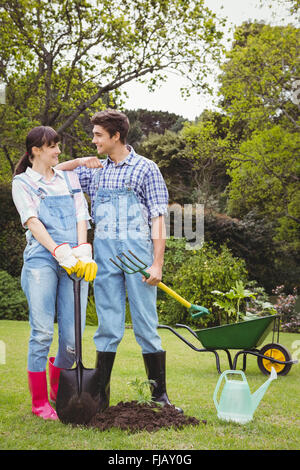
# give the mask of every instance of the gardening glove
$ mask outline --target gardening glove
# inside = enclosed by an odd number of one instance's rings
[[[73,254],[82,264],[81,268],[78,270],[77,275],[79,277],[84,277],[85,281],[89,282],[94,280],[96,276],[98,267],[96,263],[92,257],[92,248],[91,244],[87,243],[83,243],[78,246],[73,248],[72,251]]]
[[[68,243],[64,243],[62,244],[57,246],[54,250],[52,254],[57,261],[60,266],[64,268],[69,275],[75,272],[76,274],[82,267],[82,262],[81,262],[73,255],[72,250],[69,244]]]

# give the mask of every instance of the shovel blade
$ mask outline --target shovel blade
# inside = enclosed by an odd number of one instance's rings
[[[96,369],[88,369],[83,367],[82,364],[78,364],[74,369],[65,369],[61,370],[57,395],[56,406],[56,411],[59,419],[65,424],[87,424],[97,412],[99,407],[99,371]]]

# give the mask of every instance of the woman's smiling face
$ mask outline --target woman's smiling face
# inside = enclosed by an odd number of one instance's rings
[[[58,158],[61,152],[59,145],[59,142],[55,143],[54,142],[49,145],[45,144],[40,148],[39,156],[40,162],[44,163],[47,166],[55,166],[57,165],[59,160]]]

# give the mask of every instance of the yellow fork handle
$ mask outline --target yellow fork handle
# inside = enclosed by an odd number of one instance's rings
[[[160,288],[183,305],[188,308],[190,308],[192,304],[186,300],[170,288],[163,283],[161,282],[159,282],[157,286],[158,287]]]

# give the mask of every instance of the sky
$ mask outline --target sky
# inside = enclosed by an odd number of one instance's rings
[[[125,98],[124,108],[132,110],[141,108],[142,109],[161,111],[166,111],[180,115],[189,120],[194,120],[205,109],[216,109],[214,102],[214,98],[207,96],[192,93],[189,99],[182,98],[180,94],[180,88],[186,84],[183,78],[170,74],[167,81],[154,91],[150,93],[145,85],[135,82],[131,82],[123,86],[122,90],[128,92],[128,99]],[[282,18],[287,17],[285,9],[276,9],[276,20],[272,19],[272,14],[267,5],[262,8],[258,7],[259,0],[206,0],[206,4],[213,12],[218,13],[223,17],[227,17],[230,24],[239,25],[248,20],[263,20],[267,23],[276,24],[274,23],[282,22]],[[215,85],[216,80],[213,75],[209,81]]]

